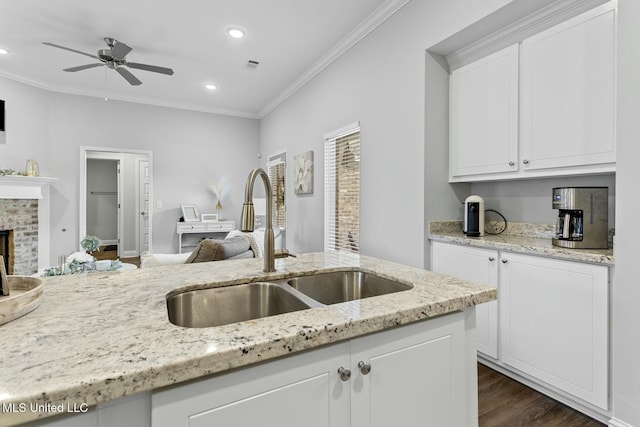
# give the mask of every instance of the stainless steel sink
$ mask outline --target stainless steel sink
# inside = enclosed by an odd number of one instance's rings
[[[372,274],[356,271],[340,272],[322,273],[309,276],[304,276],[290,279],[286,282],[295,289],[317,301],[323,304],[332,304],[365,298],[408,290],[414,286],[396,281],[384,278]]]
[[[167,297],[167,305],[170,322],[179,326],[197,328],[217,326],[307,309],[312,306],[304,302],[290,291],[285,286],[273,283],[258,282],[247,284],[182,292]]]

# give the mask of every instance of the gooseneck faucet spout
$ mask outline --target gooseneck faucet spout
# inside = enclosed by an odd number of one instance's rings
[[[267,174],[262,168],[256,168],[250,173],[246,183],[245,192],[245,200],[243,206],[241,222],[241,231],[246,232],[250,232],[254,230],[254,218],[253,189],[254,183],[259,175],[262,179],[265,187],[266,199],[266,208],[267,220],[264,238],[264,272],[275,272],[275,259],[273,223],[273,212],[272,207],[273,199],[271,183]]]

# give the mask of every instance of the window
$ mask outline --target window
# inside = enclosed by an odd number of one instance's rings
[[[343,250],[358,253],[359,248],[360,160],[360,132],[359,123],[355,123],[325,136],[324,186],[325,190],[324,201],[325,208],[324,245],[326,251]]]
[[[267,171],[272,187],[273,209],[273,225],[278,227],[282,230],[286,229],[286,205],[285,201],[286,177],[286,150],[269,157],[267,164]]]

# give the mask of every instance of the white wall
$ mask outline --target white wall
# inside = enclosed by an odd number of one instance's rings
[[[6,140],[4,144],[0,143],[0,169],[10,168],[15,170],[24,171],[27,159],[36,159],[39,163],[39,168],[42,176],[50,176],[48,135],[49,93],[36,88],[0,77],[0,98],[6,101],[5,107],[6,111]]]
[[[80,145],[153,151],[153,199],[162,203],[162,209],[153,208],[153,252],[177,252],[176,222],[181,215],[180,208],[181,203],[195,203],[201,212],[215,212],[215,199],[206,187],[206,182],[219,180],[223,176],[228,176],[232,189],[230,200],[224,202],[224,215],[239,222],[243,197],[244,183],[249,172],[257,163],[259,124],[257,120],[224,116],[190,111],[56,93],[51,93],[50,145],[53,156],[51,162],[51,173],[63,179],[52,188],[52,256],[74,250],[78,240],[78,201],[79,149]]]
[[[294,252],[318,251],[323,249],[323,134],[358,120],[361,126],[361,250],[363,254],[419,266],[425,263],[425,50],[440,41],[508,2],[504,0],[473,2],[461,0],[443,2],[418,0],[408,4],[261,121],[261,150],[265,155],[287,147],[289,157],[310,149],[315,151],[315,184],[313,197],[296,197],[290,186],[287,195],[287,246]],[[451,193],[453,189],[444,189],[439,192]]]
[[[50,92],[0,77],[0,99],[7,100],[7,144],[0,144],[0,168],[23,169],[28,158],[36,159],[39,163],[41,175],[62,178],[51,187],[51,262],[54,263],[58,255],[67,254],[78,249],[80,236],[78,231],[79,165],[79,146],[90,146],[153,151],[153,184],[154,200],[162,202],[162,209],[153,209],[153,250],[157,252],[177,252],[177,237],[175,223],[181,215],[180,203],[195,203],[202,212],[215,212],[215,199],[206,187],[206,183],[227,176],[231,185],[231,196],[224,204],[224,216],[239,222],[245,182],[250,170],[258,166],[259,120],[226,116],[94,98]]]
[[[640,145],[637,140],[640,133],[640,122],[638,114],[640,109],[640,51],[637,44],[640,39],[640,3],[636,0],[618,0],[619,5],[618,26],[618,88],[617,169],[616,245],[614,249],[616,258],[614,281],[612,285],[613,296],[612,317],[614,327],[612,340],[613,384],[612,382],[614,418],[620,423],[614,425],[640,426],[640,341],[638,337],[638,304],[640,300],[640,288],[638,278],[638,262],[640,258],[640,250],[638,244],[638,214],[640,207],[638,184],[640,180]]]

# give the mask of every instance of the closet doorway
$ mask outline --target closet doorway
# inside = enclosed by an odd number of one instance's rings
[[[80,150],[80,187],[79,240],[88,235],[95,235],[103,241],[103,245],[117,250],[117,258],[138,258],[142,252],[151,249],[152,210],[150,209],[152,197],[152,152],[146,151],[82,146]]]

